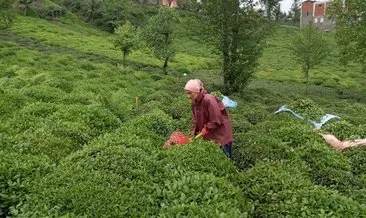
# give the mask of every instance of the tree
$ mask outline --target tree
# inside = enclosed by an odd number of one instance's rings
[[[167,68],[169,59],[174,58],[175,52],[172,46],[173,38],[173,25],[179,22],[177,13],[176,9],[168,8],[160,8],[158,14],[150,18],[147,25],[144,33],[144,37],[148,46],[152,49],[156,57],[164,60],[163,70],[167,75]]]
[[[201,24],[200,31],[209,37],[207,41],[212,42],[220,52],[222,57],[222,71],[226,94],[240,91],[250,80],[258,64],[258,60],[262,53],[262,43],[267,31],[264,19],[259,13],[253,10],[253,3],[241,0],[202,0],[202,17],[200,20]]]
[[[3,25],[0,25],[0,27],[2,26],[5,28],[9,27],[14,17],[13,5],[14,1],[15,0],[0,0],[0,20]]]
[[[280,4],[278,4],[278,6],[277,4],[273,10],[273,16],[277,22],[285,19],[286,17],[286,13],[282,12],[280,6]]]
[[[132,50],[137,47],[137,46],[139,42],[137,31],[138,30],[134,27],[132,25],[128,20],[124,25],[121,25],[115,29],[115,35],[113,39],[114,46],[119,48],[123,53],[123,61],[125,62],[126,59],[131,50]]]
[[[82,2],[82,7],[84,8],[83,10],[87,17],[88,22],[89,21],[92,21],[99,17],[101,17],[102,1],[103,0],[85,0],[83,1]]]
[[[264,6],[266,11],[266,15],[268,20],[272,20],[273,13],[281,0],[260,0],[260,4],[261,2],[262,6]]]
[[[199,7],[199,5],[200,3],[196,1],[198,0],[179,0],[177,1],[180,9],[187,10],[196,11]]]
[[[340,47],[341,51],[341,61],[346,64],[347,62],[352,61],[360,62],[363,67],[363,72],[366,73],[366,6],[366,0],[334,0],[330,11],[332,16],[336,22],[336,36],[337,42]]]
[[[309,76],[309,70],[313,68],[324,60],[328,53],[328,43],[325,39],[322,32],[316,28],[313,22],[310,22],[305,28],[301,29],[299,34],[293,39],[292,47],[295,58],[297,62],[301,64],[304,75],[306,82],[306,93],[307,95]]]
[[[299,24],[300,22],[300,16],[301,12],[300,5],[300,0],[293,0],[293,1],[290,11],[292,15],[292,20],[294,24]]]
[[[37,0],[17,0],[20,7],[21,9],[22,7],[24,16],[26,16],[31,4]]]

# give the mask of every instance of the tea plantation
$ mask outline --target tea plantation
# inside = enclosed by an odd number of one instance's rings
[[[319,121],[326,113],[341,116],[340,120],[332,119],[320,130],[336,135],[340,140],[366,138],[366,112],[365,75],[357,73],[360,66],[340,67],[334,50],[330,60],[317,68],[306,97],[300,67],[291,62],[286,45],[290,36],[296,33],[297,29],[281,27],[269,38],[256,77],[245,90],[229,97],[238,102],[238,109],[228,109],[233,122],[235,137],[233,150],[234,160],[230,161],[215,144],[198,139],[186,145],[164,151],[163,144],[174,130],[189,132],[191,111],[189,102],[183,91],[184,84],[190,78],[201,78],[209,91],[217,91],[221,88],[218,57],[206,46],[185,32],[191,18],[183,16],[182,23],[178,26],[177,55],[170,65],[168,75],[164,75],[160,68],[162,61],[142,50],[131,53],[126,64],[122,64],[122,53],[111,44],[111,35],[79,20],[75,15],[68,12],[63,18],[56,22],[18,15],[10,28],[0,32],[0,217],[343,217],[366,217],[366,146],[339,151],[330,148],[307,121],[297,119],[289,113],[273,114],[280,106],[285,105],[304,116]]]

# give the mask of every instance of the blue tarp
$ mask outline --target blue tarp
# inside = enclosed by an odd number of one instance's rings
[[[330,120],[335,118],[336,119],[340,119],[340,117],[336,115],[331,114],[327,114],[323,116],[320,122],[317,122],[309,119],[305,119],[304,117],[297,113],[286,107],[286,105],[282,105],[276,112],[273,113],[276,114],[282,112],[289,112],[293,114],[293,115],[299,119],[303,120],[307,120],[309,122],[317,129],[319,129]]]
[[[228,108],[236,108],[237,106],[237,102],[236,102],[232,100],[226,96],[222,95],[223,99],[222,97],[222,101],[225,107]]]

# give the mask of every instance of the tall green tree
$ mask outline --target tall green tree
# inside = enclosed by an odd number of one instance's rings
[[[226,94],[240,91],[250,80],[258,65],[258,60],[262,53],[262,44],[267,32],[265,21],[261,15],[253,9],[253,4],[251,1],[237,0],[202,0],[202,7],[201,30],[205,30],[206,35],[210,37],[208,41],[213,42],[221,53],[222,59],[222,71]]]
[[[341,51],[342,62],[346,63],[350,61],[355,61],[361,63],[363,67],[363,72],[366,73],[366,0],[334,0],[330,11],[332,15],[336,22],[336,36],[337,42],[340,47]]]
[[[6,28],[10,26],[12,21],[13,21],[14,16],[14,12],[13,8],[14,0],[0,0],[0,27],[2,27]]]
[[[276,9],[279,5],[279,3],[283,0],[260,0],[261,5],[265,8],[266,14],[268,20],[272,20],[274,13]]]
[[[139,41],[137,30],[129,21],[125,21],[127,22],[123,25],[118,26],[115,30],[115,35],[113,39],[113,44],[114,42],[115,47],[117,47],[122,51],[123,55],[123,61],[125,62],[126,59],[129,53],[135,48],[137,48]]]
[[[301,29],[297,36],[293,39],[292,48],[295,59],[302,67],[302,71],[304,75],[305,79],[306,87],[306,95],[308,90],[309,74],[310,69],[314,68],[315,66],[319,64],[327,57],[329,49],[327,48],[329,47],[328,42],[323,35],[323,32],[316,28],[313,22],[310,22],[305,28]]]
[[[144,37],[148,46],[152,49],[156,57],[164,60],[163,69],[164,73],[167,73],[167,69],[169,60],[174,57],[175,51],[173,47],[172,48],[172,43],[174,39],[174,34],[173,27],[179,22],[178,15],[176,9],[168,8],[160,8],[158,14],[150,18],[144,32]]]
[[[299,26],[300,20],[300,16],[301,12],[300,9],[301,11],[300,4],[301,4],[300,0],[293,0],[293,1],[290,11],[292,15],[292,20],[294,24],[298,24]]]

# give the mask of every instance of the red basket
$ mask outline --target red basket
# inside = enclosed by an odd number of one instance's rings
[[[168,149],[169,148],[173,145],[177,144],[182,145],[187,143],[191,141],[191,138],[187,135],[180,131],[174,131],[170,136],[168,140],[166,142],[165,141],[164,148]]]

